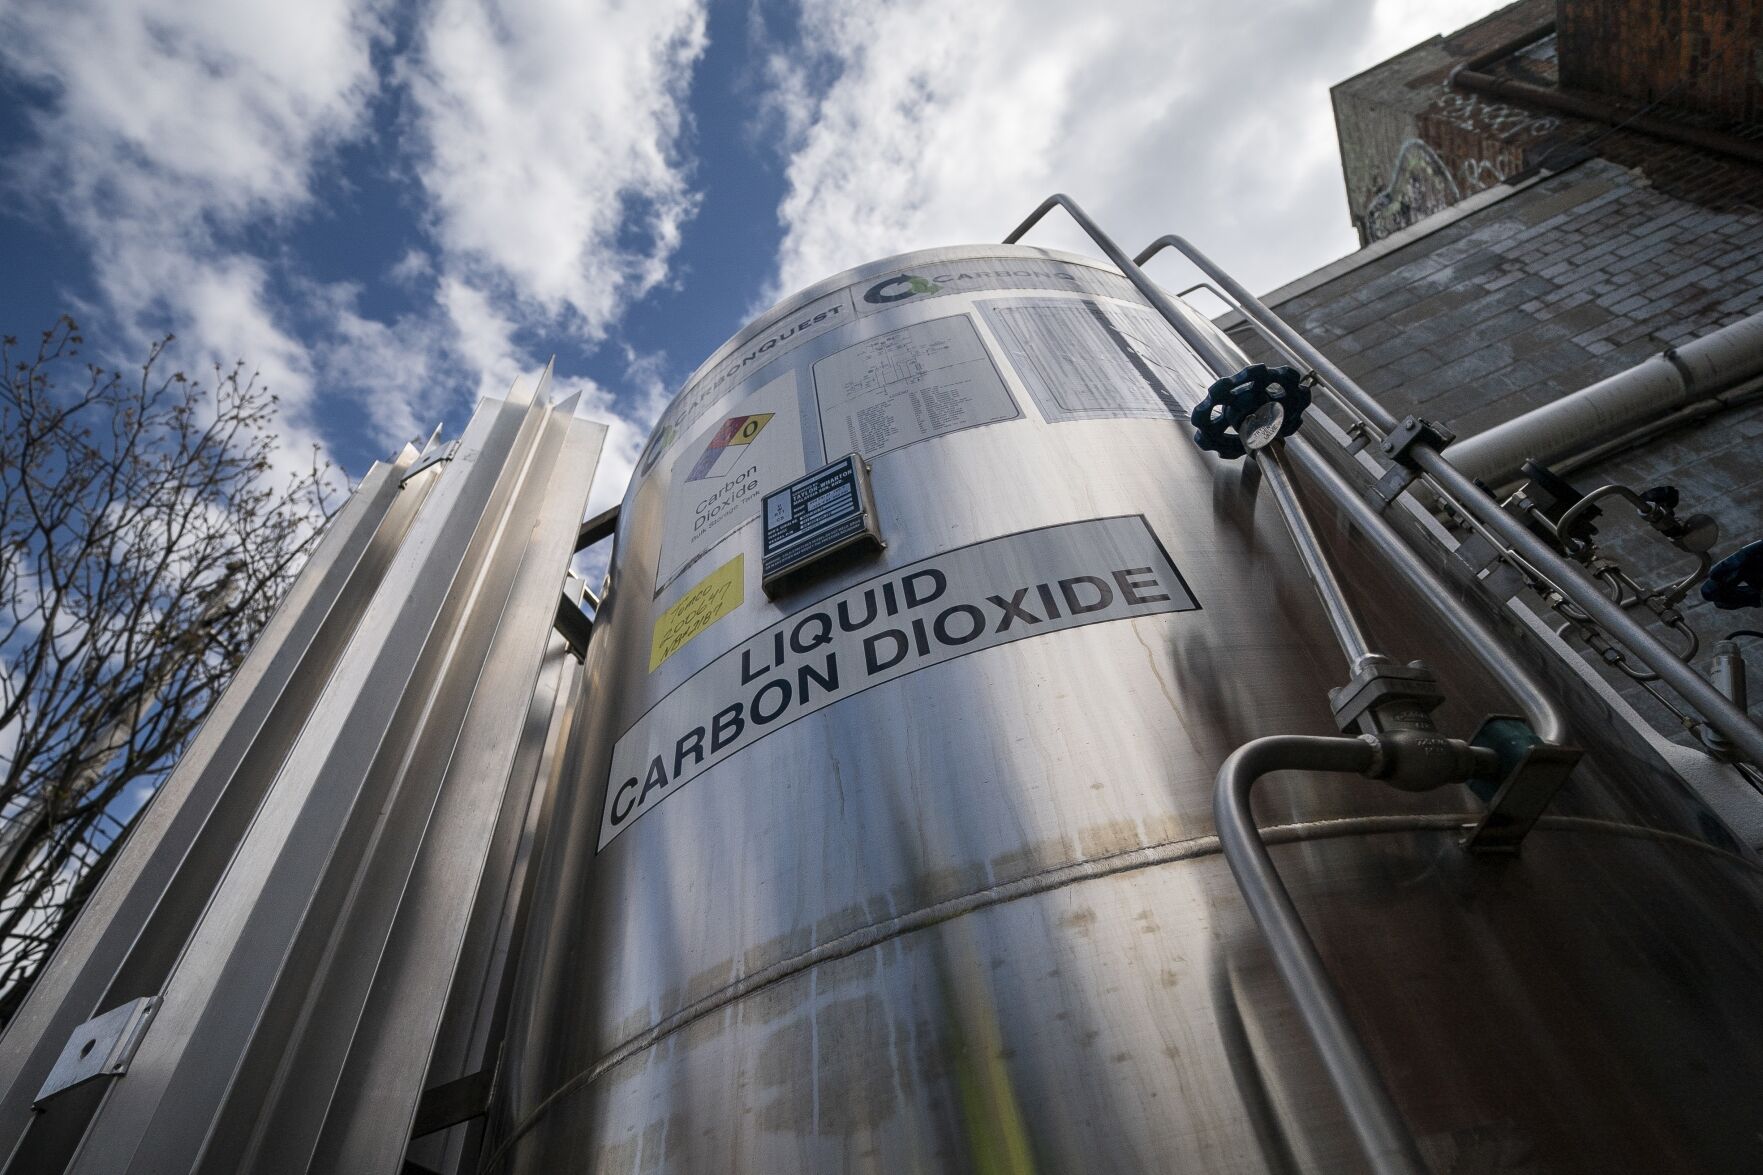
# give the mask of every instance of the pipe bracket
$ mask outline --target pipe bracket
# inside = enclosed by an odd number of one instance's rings
[[[1455,433],[1445,425],[1412,414],[1401,420],[1386,436],[1380,447],[1387,457],[1401,466],[1413,468],[1411,450],[1417,445],[1440,451],[1455,440]]]
[[[1346,733],[1376,735],[1400,731],[1432,732],[1436,729],[1429,714],[1444,701],[1444,694],[1431,671],[1420,661],[1399,665],[1385,657],[1373,655],[1358,666],[1349,682],[1330,691],[1329,700],[1339,729]]]
[[[1470,852],[1515,855],[1525,837],[1536,823],[1584,753],[1578,748],[1545,743],[1521,718],[1497,714],[1486,719],[1471,740],[1472,746],[1495,752],[1499,765],[1497,774],[1483,774],[1470,779],[1467,784],[1488,806],[1481,820],[1464,834],[1462,846]]]

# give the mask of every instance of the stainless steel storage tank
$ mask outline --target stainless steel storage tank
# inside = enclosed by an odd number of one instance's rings
[[[705,362],[660,420],[627,494],[587,670],[586,708],[542,863],[487,1169],[520,1171],[1359,1170],[1363,1161],[1217,850],[1209,799],[1218,765],[1245,739],[1282,732],[1333,733],[1325,693],[1346,675],[1278,518],[1248,472],[1196,450],[1183,416],[1213,377],[1119,274],[1078,256],[988,245],[911,253],[846,272],[783,302]],[[1666,773],[1594,753],[1515,859],[1471,859],[1455,838],[1474,802],[1461,787],[1416,796],[1334,777],[1276,776],[1257,798],[1277,860],[1405,1117],[1439,1171],[1755,1170],[1763,1167],[1758,864]],[[762,496],[851,451],[869,461],[884,550],[849,559],[769,600],[762,590]],[[1388,650],[1434,663],[1451,696],[1441,724],[1460,736],[1503,701],[1416,609],[1340,544]]]

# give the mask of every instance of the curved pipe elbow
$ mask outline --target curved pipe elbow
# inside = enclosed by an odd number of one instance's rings
[[[1215,789],[1215,819],[1223,853],[1337,1092],[1353,1130],[1369,1160],[1368,1169],[1380,1175],[1422,1175],[1428,1169],[1357,1034],[1290,897],[1280,880],[1250,811],[1253,785],[1266,774],[1289,769],[1365,774],[1375,766],[1378,750],[1372,741],[1358,738],[1279,735],[1255,739],[1236,750],[1220,768]]]

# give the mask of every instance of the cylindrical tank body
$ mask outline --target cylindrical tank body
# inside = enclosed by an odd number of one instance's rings
[[[1118,273],[1072,255],[993,245],[915,253],[852,270],[785,301],[703,364],[659,422],[626,496],[569,768],[540,863],[489,1171],[1362,1170],[1363,1160],[1212,837],[1211,792],[1218,765],[1243,741],[1270,733],[1333,733],[1326,697],[1347,675],[1275,511],[1250,471],[1196,450],[1183,417],[1212,377]],[[1477,803],[1459,786],[1417,796],[1369,782],[1293,773],[1266,781],[1256,804],[1279,865],[1405,1117],[1439,1171],[1753,1170],[1763,1166],[1758,865],[1664,772],[1594,754],[1514,859],[1470,858],[1456,832]],[[833,562],[771,599],[762,591],[763,495],[851,451],[869,461],[884,550]],[[1339,544],[1383,651],[1435,665],[1450,696],[1440,724],[1458,737],[1507,705],[1415,605]]]

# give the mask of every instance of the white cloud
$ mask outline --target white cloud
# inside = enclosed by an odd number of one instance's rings
[[[4,19],[0,50],[9,69],[55,91],[55,102],[38,120],[44,137],[39,152],[61,171],[64,198],[140,212],[140,181],[178,199],[156,210],[173,221],[212,215],[235,221],[246,213],[283,210],[302,201],[313,154],[354,127],[374,86],[368,50],[379,26],[374,6],[342,0],[306,0],[299,4],[242,4],[232,0],[74,0],[19,4]]]
[[[359,131],[376,84],[369,50],[381,31],[378,5],[350,0],[307,0],[299,4],[242,4],[229,0],[75,0],[14,5],[0,19],[0,65],[51,95],[31,115],[37,143],[9,161],[7,180],[27,200],[51,207],[91,258],[100,309],[112,315],[122,336],[106,340],[131,361],[146,340],[170,329],[182,336],[181,361],[200,372],[208,363],[247,359],[292,409],[290,449],[305,449],[313,424],[305,409],[316,378],[310,351],[281,321],[262,261],[223,243],[245,227],[289,218],[309,201],[313,169],[333,146]]]
[[[699,0],[637,5],[453,1],[415,8],[417,26],[407,58],[389,65],[374,52],[389,47],[389,0],[303,0],[298,4],[249,4],[231,0],[30,0],[0,10],[0,67],[46,94],[31,115],[37,145],[7,162],[6,180],[35,207],[64,223],[93,266],[93,311],[107,316],[119,364],[167,329],[180,335],[179,362],[197,371],[243,357],[285,401],[286,452],[298,458],[322,431],[329,397],[349,396],[390,446],[461,410],[462,392],[503,391],[516,374],[538,364],[513,341],[518,330],[568,325],[590,342],[635,298],[660,283],[695,203],[682,158],[683,104],[692,68],[706,44]],[[358,283],[308,281],[293,256],[272,270],[265,244],[312,211],[314,184],[341,144],[369,131],[373,100],[399,81],[409,86],[406,110],[431,239],[381,275],[417,304],[390,322],[365,315]]]
[[[432,232],[448,258],[445,267],[597,340],[626,304],[659,284],[695,204],[681,154],[685,96],[692,67],[705,48],[704,13],[699,0],[655,0],[639,4],[576,4],[518,0],[493,6],[478,0],[444,0],[427,10],[416,55],[403,66],[423,152],[416,171],[432,205]]]
[[[1327,87],[1437,32],[1448,32],[1498,6],[1489,0],[1244,4],[1215,0],[1128,0],[1107,4],[1036,0],[1006,5],[905,0],[887,5],[803,5],[804,53],[791,49],[770,61],[771,109],[789,136],[788,193],[778,213],[785,232],[773,294],[785,294],[854,264],[917,247],[997,241],[1049,193],[1061,189],[1077,199],[1129,251],[1168,231],[1189,235],[1253,287],[1268,287],[1354,248],[1342,194]],[[1036,243],[1096,252],[1059,213],[1029,238]]]
[[[609,430],[589,504],[589,514],[607,508],[620,500],[649,430],[671,393],[659,380],[659,357],[625,351],[626,383],[631,389],[621,400],[613,391],[587,377],[555,375],[551,394],[554,401],[581,393],[581,413],[609,424]],[[479,374],[478,395],[504,395],[517,378],[531,375],[542,366],[543,358],[524,352],[515,340],[515,323],[480,290],[458,278],[447,278],[441,283],[440,298],[448,320],[448,332],[459,361]]]

